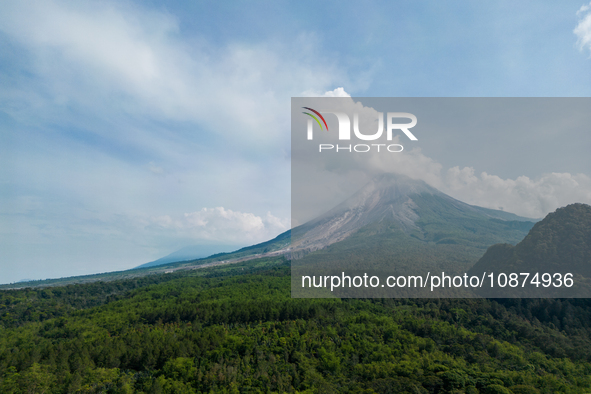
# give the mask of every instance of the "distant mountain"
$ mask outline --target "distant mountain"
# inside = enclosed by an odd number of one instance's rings
[[[238,250],[241,246],[231,245],[194,245],[185,247],[170,254],[154,261],[140,265],[135,268],[147,268],[176,262],[189,261],[209,257],[216,254],[222,253],[226,253]]]
[[[537,286],[541,290],[537,296],[565,296],[582,295],[578,291],[584,291],[587,296],[589,295],[587,287],[589,281],[583,278],[591,278],[591,206],[585,204],[577,203],[558,209],[554,212],[549,214],[541,221],[535,224],[526,237],[515,246],[504,244],[492,245],[470,271],[470,275],[480,275],[484,272],[507,273],[529,273],[532,277],[539,272],[539,281],[544,273],[553,274],[558,273],[562,274],[571,273],[575,276],[575,282],[584,287],[576,291],[571,288],[568,293],[558,293],[554,284],[547,287],[552,291],[551,295],[542,285]],[[499,291],[488,292],[487,296],[500,296],[507,295],[508,288]],[[534,292],[527,295],[533,296]]]

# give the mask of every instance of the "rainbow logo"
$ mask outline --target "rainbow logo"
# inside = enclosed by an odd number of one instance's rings
[[[301,107],[308,110],[319,116],[322,120],[328,132],[328,127],[326,122],[323,116],[317,111],[311,108],[307,107]],[[315,116],[312,114],[308,112],[301,112],[313,118],[319,125],[321,129],[322,131],[323,129],[322,124],[321,124],[319,119]]]

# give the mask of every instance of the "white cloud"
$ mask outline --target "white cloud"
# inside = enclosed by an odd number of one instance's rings
[[[328,91],[323,94],[322,97],[351,97],[350,94],[345,91],[343,87],[339,87],[331,91]]]
[[[235,211],[221,207],[214,208],[204,208],[199,211],[186,213],[181,217],[173,217],[166,215],[152,218],[151,223],[161,228],[177,232],[183,236],[199,240],[205,240],[217,242],[229,242],[237,244],[251,244],[266,241],[289,229],[289,220],[276,217],[269,212],[263,217],[254,214]]]
[[[583,5],[577,12],[577,16],[579,19],[578,23],[573,32],[578,37],[577,43],[580,51],[582,51],[586,48],[591,51],[591,13],[590,11],[591,7],[591,3],[588,5]]]
[[[301,94],[301,97],[351,97],[351,95],[345,91],[343,87],[338,87],[338,88],[321,93],[316,91],[311,91],[313,90],[306,91]]]
[[[526,176],[521,176],[516,179],[503,179],[495,175],[490,175],[484,172],[478,176],[474,174],[474,169],[469,167],[461,168],[455,167],[448,170],[442,180],[441,190],[461,200],[472,204],[494,209],[501,209],[527,217],[536,218],[541,218],[560,207],[577,202],[591,204],[591,178],[585,174],[553,173],[545,174],[537,179],[531,179]]]
[[[167,13],[150,12],[140,7],[111,2],[91,3],[76,3],[57,1],[23,2],[6,4],[0,14],[0,30],[28,49],[35,59],[30,71],[46,81],[46,101],[36,105],[46,107],[46,116],[55,116],[52,106],[57,103],[78,105],[104,117],[127,115],[179,122],[192,122],[199,127],[199,134],[206,132],[233,144],[233,148],[248,151],[275,152],[278,144],[288,146],[289,136],[288,106],[290,97],[300,94],[303,86],[321,92],[333,87],[336,81],[348,81],[347,76],[332,59],[323,56],[315,45],[317,41],[313,35],[305,34],[288,43],[263,42],[255,44],[231,43],[221,47],[213,47],[203,40],[196,39],[191,42],[180,36],[178,21]],[[341,87],[329,93],[334,96],[347,95]],[[104,129],[101,133],[118,139],[118,134]],[[29,100],[34,96],[42,101],[37,92],[28,92]]]

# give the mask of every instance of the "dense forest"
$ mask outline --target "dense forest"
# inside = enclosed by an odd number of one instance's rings
[[[527,299],[492,300],[482,299],[292,299],[290,293],[290,266],[284,259],[254,261],[226,266],[125,280],[39,289],[8,290],[0,292],[0,393],[335,393],[591,393],[591,300]]]

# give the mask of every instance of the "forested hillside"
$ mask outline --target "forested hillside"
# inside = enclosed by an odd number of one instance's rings
[[[477,292],[483,297],[537,297],[541,296],[552,297],[566,296],[571,297],[591,297],[591,205],[576,203],[560,208],[549,214],[541,222],[536,223],[524,239],[515,246],[508,244],[496,244],[490,247],[475,265],[469,270],[469,275],[482,276],[484,272],[521,273],[531,273],[531,279],[526,286],[485,288]],[[574,278],[572,287],[559,286],[557,279],[550,287],[547,279],[556,279],[560,276],[565,277],[568,272]]]
[[[158,275],[137,279],[42,289],[4,291],[0,293],[0,393],[211,393],[301,392],[312,393],[580,393],[591,392],[591,302],[587,300],[527,300],[319,299],[290,299],[290,266],[283,260],[266,260],[190,272]]]

